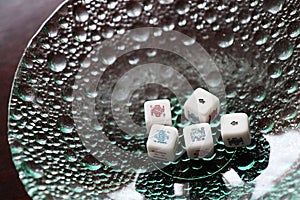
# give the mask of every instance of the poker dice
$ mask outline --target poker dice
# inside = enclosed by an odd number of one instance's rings
[[[220,101],[216,96],[201,88],[197,88],[187,100],[184,105],[184,114],[187,119],[193,123],[193,124],[183,128],[183,132],[185,147],[187,154],[190,159],[209,157],[214,154],[214,140],[212,134],[211,128],[209,123],[216,118],[220,110]],[[171,127],[172,123],[170,101],[166,99],[147,101],[144,104],[145,119],[148,136],[148,139],[146,145],[149,157],[159,160],[166,161],[174,161],[178,144],[178,132],[176,128]],[[221,117],[221,135],[225,146],[230,147],[239,147],[249,145],[251,141],[248,116],[244,113],[235,113],[233,114],[227,114]]]
[[[147,132],[149,132],[152,125],[154,124],[158,124],[171,126],[172,125],[172,121],[170,105],[170,101],[166,99],[161,99],[163,100],[158,100],[146,101],[144,104],[144,109],[146,126]]]
[[[190,121],[194,123],[210,123],[219,113],[220,102],[218,98],[214,95],[207,91],[201,88],[197,88],[187,100],[184,105],[184,114],[186,118]]]
[[[148,139],[146,144],[149,157],[160,160],[167,161],[174,161],[175,157],[176,149],[178,141],[178,133],[177,129],[173,127],[156,124],[153,124],[151,128],[149,134]]]
[[[214,146],[212,134],[210,125],[207,123],[202,123],[198,124],[194,124],[189,126],[184,127],[183,132],[186,149],[188,157],[192,159],[195,158],[201,158],[205,157],[210,156],[213,154],[214,150]]]
[[[225,146],[230,147],[239,147],[249,145],[251,142],[251,140],[249,128],[249,122],[247,114],[243,113],[236,113],[232,114],[227,114],[221,117],[221,135]]]

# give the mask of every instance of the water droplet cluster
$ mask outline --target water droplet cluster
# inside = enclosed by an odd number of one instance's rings
[[[270,0],[224,1],[147,0],[142,3],[134,0],[124,1],[111,0],[107,1],[74,0],[65,3],[45,25],[28,46],[18,69],[10,102],[9,137],[14,162],[29,195],[34,199],[49,199],[53,198],[74,199],[108,198],[107,194],[120,189],[133,182],[136,175],[132,170],[125,167],[135,156],[122,161],[118,159],[117,149],[121,148],[131,154],[139,155],[146,150],[144,136],[141,132],[134,137],[124,134],[116,125],[110,109],[111,92],[116,81],[123,74],[135,66],[154,60],[161,60],[164,65],[172,66],[187,78],[194,88],[205,87],[205,83],[187,62],[170,53],[159,50],[147,49],[129,53],[119,58],[115,57],[117,51],[126,49],[126,44],[116,44],[114,49],[103,49],[98,57],[95,52],[104,40],[112,40],[132,28],[151,26],[162,27],[163,31],[181,31],[192,38],[182,42],[187,46],[198,42],[212,55],[222,74],[226,90],[227,112],[244,112],[250,115],[253,140],[250,146],[236,150],[227,149],[221,142],[216,143],[216,153],[210,158],[196,162],[183,158],[173,163],[165,163],[166,168],[151,172],[139,173],[135,189],[149,199],[169,199],[175,197],[172,189],[175,181],[192,180],[188,189],[192,199],[208,198],[223,198],[237,195],[225,187],[220,174],[230,167],[235,169],[243,180],[247,182],[243,191],[247,193],[253,189],[253,179],[259,175],[268,164],[269,146],[262,134],[280,134],[287,128],[300,128],[299,101],[300,92],[299,87],[299,45],[300,23],[299,1]],[[75,100],[81,103],[84,109],[85,98],[96,98],[95,119],[90,119],[88,113],[80,113],[81,119],[90,122],[93,129],[106,136],[115,149],[105,149],[100,153],[104,156],[107,152],[116,150],[116,163],[97,160],[82,143],[77,132],[83,127],[74,123],[72,105]],[[128,107],[133,120],[144,127],[142,103],[148,99],[171,98],[173,122],[177,128],[182,128],[185,122],[181,122],[182,106],[172,92],[165,88],[154,85],[148,85],[133,93]],[[270,199],[285,195],[281,192],[300,178],[298,173],[292,175],[271,194]],[[76,79],[88,84],[99,72],[104,73],[96,91],[92,88],[75,85]],[[147,32],[142,32],[133,37],[136,41],[145,42],[149,36]],[[171,85],[180,87],[180,83],[172,81],[172,74],[165,74],[166,81]],[[97,61],[109,67],[106,68],[92,68]],[[77,98],[72,95],[77,90],[82,90],[83,97]],[[91,146],[97,147],[103,143],[95,139]],[[90,73],[83,77],[79,73],[88,68]],[[219,130],[219,124],[213,124],[215,131]],[[299,189],[295,187],[295,191],[299,196]],[[86,137],[94,137],[87,133]]]

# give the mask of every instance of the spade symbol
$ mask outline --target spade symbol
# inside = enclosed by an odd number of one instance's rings
[[[198,103],[204,104],[206,102],[204,101],[206,100],[202,99],[197,100],[200,102]]]
[[[237,121],[233,121],[232,120],[231,125],[235,126],[239,124],[238,123]]]

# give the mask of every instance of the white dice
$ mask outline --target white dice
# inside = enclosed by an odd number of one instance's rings
[[[149,132],[152,125],[154,124],[158,124],[171,126],[172,125],[172,121],[170,105],[170,101],[165,99],[161,100],[158,100],[146,101],[144,104],[145,121],[146,123],[147,132]]]
[[[183,131],[185,144],[188,157],[193,159],[194,158],[201,158],[209,156],[213,154],[214,150],[214,144],[210,125],[207,123],[202,123],[200,124],[196,124],[184,127]]]
[[[151,127],[149,134],[147,144],[146,144],[149,157],[160,160],[167,161],[174,161],[176,152],[176,149],[178,141],[178,133],[177,129],[173,127],[155,124]]]
[[[190,121],[194,123],[209,123],[219,114],[220,106],[220,102],[218,98],[216,96],[201,88],[197,88],[193,93],[187,100],[184,105],[184,114],[186,118]]]
[[[251,142],[251,140],[249,128],[249,122],[247,114],[243,113],[236,113],[232,114],[227,114],[221,117],[221,135],[225,146],[230,147],[239,147],[249,145]]]

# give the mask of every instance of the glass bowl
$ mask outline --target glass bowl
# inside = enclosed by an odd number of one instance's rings
[[[126,0],[74,0],[64,2],[45,23],[27,46],[16,73],[9,106],[9,141],[15,165],[29,195],[34,199],[249,199],[296,199],[300,197],[299,170],[300,141],[299,128],[300,117],[299,112],[299,48],[300,22],[299,1],[270,0],[260,1],[255,0],[243,1],[149,0],[140,1]],[[214,154],[206,158],[191,160],[186,155],[181,129],[190,124],[182,115],[184,102],[197,87],[205,88],[219,97],[221,101],[221,111],[219,117],[211,123],[215,145]],[[175,162],[166,162],[149,159],[145,145],[147,138],[144,119],[143,103],[147,100],[170,99],[173,126],[179,129],[179,139]],[[238,148],[226,148],[220,137],[220,116],[236,112],[245,112],[249,116],[252,141],[249,146]]]

